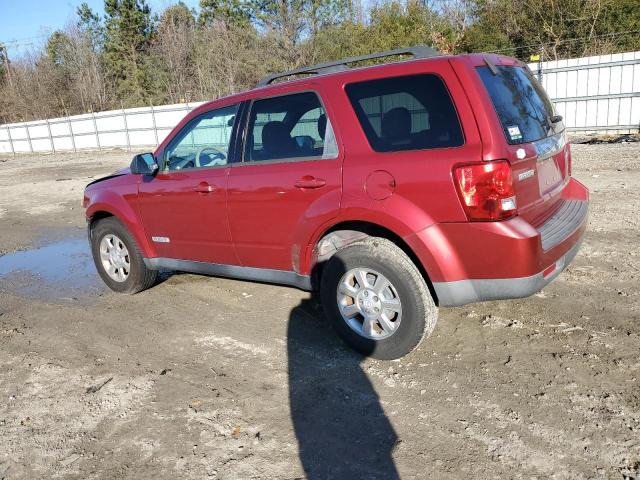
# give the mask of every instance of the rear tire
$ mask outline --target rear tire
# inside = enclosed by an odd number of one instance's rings
[[[158,272],[146,267],[138,246],[133,237],[122,223],[116,217],[109,217],[95,222],[91,229],[91,246],[94,263],[101,278],[109,288],[119,293],[134,294],[147,289],[155,284]]]
[[[369,237],[345,246],[329,259],[323,269],[321,281],[321,295],[324,311],[339,335],[346,343],[361,353],[378,359],[389,360],[400,358],[414,350],[424,338],[431,334],[436,325],[438,311],[424,279],[415,265],[405,253],[391,241],[376,237]]]

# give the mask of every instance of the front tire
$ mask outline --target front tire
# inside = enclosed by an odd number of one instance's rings
[[[401,249],[389,240],[376,237],[369,237],[346,246],[328,260],[323,270],[321,281],[321,296],[324,310],[340,337],[349,345],[362,354],[385,360],[399,359],[414,350],[424,338],[430,335],[435,327],[438,311],[424,279],[415,265]]]
[[[134,294],[149,288],[155,284],[158,272],[147,268],[136,242],[132,236],[120,221],[114,217],[109,217],[95,222],[91,229],[91,246],[94,263],[101,278],[109,288],[119,293]]]

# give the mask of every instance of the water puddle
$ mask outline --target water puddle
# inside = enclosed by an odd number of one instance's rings
[[[72,238],[67,239],[29,250],[10,253],[0,257],[0,290],[10,291],[19,295],[34,298],[69,300],[79,300],[100,295],[105,292],[106,288],[97,274],[92,258],[87,238]]]

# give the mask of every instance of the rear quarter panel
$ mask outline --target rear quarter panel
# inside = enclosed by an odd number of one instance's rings
[[[333,220],[332,225],[351,220],[365,221],[385,227],[403,238],[439,222],[452,222],[467,221],[452,180],[452,166],[458,163],[480,160],[482,152],[479,131],[466,94],[447,58],[438,61],[398,63],[382,68],[344,76],[329,76],[324,79],[328,101],[338,120],[336,129],[340,131],[345,151],[343,166],[343,192],[340,215]],[[383,153],[375,152],[371,147],[345,91],[345,86],[350,83],[374,79],[424,73],[431,73],[443,78],[455,105],[465,138],[464,144],[459,147]],[[385,199],[376,200],[366,191],[367,179],[375,172],[385,171],[392,178],[393,193]],[[325,225],[309,240],[310,249],[331,225]],[[416,253],[428,268],[430,252],[424,250]],[[307,266],[311,258],[308,253]]]

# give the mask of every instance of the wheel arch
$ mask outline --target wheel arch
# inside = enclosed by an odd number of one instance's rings
[[[406,254],[419,270],[437,306],[438,304],[437,295],[430,277],[423,263],[416,253],[402,237],[389,228],[374,222],[358,220],[347,220],[335,224],[325,229],[310,247],[312,251],[310,256],[311,262],[309,270],[312,278],[312,285],[318,286],[322,273],[322,266],[338,249],[365,237],[379,237],[384,238],[392,242]]]
[[[88,225],[90,230],[91,230],[96,222],[103,219],[111,217],[116,217],[117,219],[116,215],[108,211],[104,210],[99,210],[95,212],[88,219]]]
[[[91,233],[94,226],[97,222],[106,218],[115,218],[128,230],[135,240],[143,256],[148,258],[155,257],[155,252],[145,237],[144,230],[131,218],[119,211],[104,205],[94,205],[87,211],[88,233],[91,240]]]

